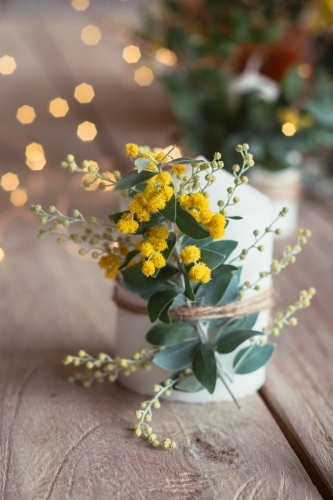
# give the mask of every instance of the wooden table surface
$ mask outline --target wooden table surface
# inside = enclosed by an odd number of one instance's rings
[[[27,210],[10,207],[7,193],[0,192],[0,246],[6,250],[6,257],[0,265],[0,485],[1,497],[7,500],[72,499],[157,499],[280,500],[329,499],[333,497],[333,360],[332,255],[333,232],[332,203],[307,199],[302,203],[299,226],[313,230],[313,236],[293,267],[276,277],[277,308],[282,309],[296,298],[300,289],[315,286],[318,292],[311,308],[299,313],[299,326],[283,332],[278,340],[279,347],[268,369],[267,381],[260,393],[243,399],[241,412],[231,402],[198,405],[164,402],[154,423],[158,433],[173,435],[179,447],[172,451],[153,450],[144,441],[132,438],[133,414],[142,398],[115,384],[97,385],[88,390],[67,384],[66,378],[72,371],[59,363],[63,356],[83,348],[92,353],[112,350],[116,307],[110,302],[111,286],[94,263],[84,261],[71,251],[57,245],[50,239],[37,241],[38,222]],[[84,157],[104,159],[119,165],[123,141],[167,145],[173,125],[172,117],[165,95],[158,84],[147,90],[123,83],[130,73],[121,64],[121,44],[106,34],[94,52],[81,50],[76,46],[81,27],[91,18],[105,26],[108,17],[101,18],[99,11],[78,14],[69,9],[52,17],[38,17],[38,23],[19,12],[6,11],[6,23],[2,21],[0,35],[6,53],[13,53],[25,69],[1,80],[1,173],[11,170],[17,172],[28,193],[30,203],[59,201],[65,209],[76,206],[86,213],[105,214],[112,210],[108,193],[85,193],[74,179],[69,186],[67,175],[55,166],[68,151]],[[24,165],[24,147],[34,139],[44,145],[48,162],[43,172],[30,172]],[[58,92],[71,102],[69,116],[60,123],[41,108]],[[86,80],[96,86],[96,100],[84,109],[70,100],[74,86]],[[30,103],[29,98],[41,112],[33,126],[22,126],[14,119],[17,106]],[[98,139],[91,143],[81,143],[75,135],[76,125],[85,119],[98,122]],[[118,66],[104,64],[109,56]],[[278,243],[277,254],[284,243]]]

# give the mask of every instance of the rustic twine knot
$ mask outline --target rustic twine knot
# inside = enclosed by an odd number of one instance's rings
[[[246,316],[252,313],[267,309],[271,309],[273,305],[273,289],[271,285],[267,290],[256,294],[255,296],[221,306],[182,306],[170,310],[169,314],[172,319],[177,319],[195,322],[195,321],[228,318],[236,318]],[[119,308],[126,310],[134,314],[143,315],[147,315],[147,310],[146,306],[134,304],[126,299],[120,297],[118,290],[118,286],[116,286],[113,295],[113,300]]]

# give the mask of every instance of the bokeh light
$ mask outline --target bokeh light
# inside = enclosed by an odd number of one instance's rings
[[[25,152],[27,158],[32,161],[37,161],[43,158],[44,156],[44,151],[42,145],[34,142],[28,145]]]
[[[78,11],[82,11],[86,10],[89,6],[90,3],[89,0],[72,0],[71,4],[74,9]]]
[[[17,207],[22,206],[25,204],[28,198],[26,191],[23,189],[19,188],[12,192],[10,196],[10,200],[13,205]]]
[[[182,152],[180,148],[176,146],[172,145],[170,145],[163,149],[163,152],[173,159],[176,159],[182,157]]]
[[[154,80],[154,76],[153,72],[150,67],[142,66],[135,71],[134,75],[134,79],[137,84],[141,86],[149,86],[152,82]]]
[[[34,108],[28,105],[24,105],[17,109],[16,117],[19,122],[23,124],[29,124],[33,122],[36,116],[36,114]]]
[[[82,29],[81,34],[81,40],[87,45],[95,45],[99,42],[101,38],[101,34],[99,28],[95,26],[91,25],[89,25]]]
[[[141,53],[139,47],[132,45],[130,45],[124,48],[122,58],[128,63],[134,63],[138,62],[141,57]]]
[[[177,57],[175,53],[165,48],[161,48],[156,51],[156,52],[155,56],[158,62],[168,66],[172,66],[176,63],[177,59]]]
[[[17,175],[13,173],[9,172],[3,175],[2,176],[0,182],[1,187],[6,191],[12,191],[16,189],[18,187],[19,183],[19,179]]]
[[[86,83],[83,83],[75,87],[74,96],[80,103],[89,103],[94,98],[95,94],[94,90],[92,86]]]
[[[34,171],[42,170],[44,167],[46,163],[46,160],[44,156],[43,156],[38,160],[31,160],[28,158],[26,159],[26,163],[29,168]]]
[[[5,55],[0,58],[0,73],[4,75],[9,75],[13,73],[17,67],[15,59],[13,57],[6,55]]]
[[[300,64],[297,68],[297,72],[300,77],[305,79],[310,77],[312,70],[311,65],[304,63],[302,64]]]
[[[297,129],[295,125],[293,123],[287,122],[283,124],[282,128],[282,132],[287,136],[292,136],[296,133]]]
[[[1,247],[0,249],[0,262],[1,262],[3,261],[5,257],[5,253],[3,249]]]
[[[92,141],[95,137],[97,133],[97,130],[95,124],[91,123],[92,122],[85,121],[78,126],[77,133],[78,137],[83,141]]]
[[[53,116],[57,118],[59,117],[63,117],[68,113],[69,109],[69,108],[68,104],[66,100],[61,98],[57,98],[53,100],[52,100],[49,105],[49,111]]]

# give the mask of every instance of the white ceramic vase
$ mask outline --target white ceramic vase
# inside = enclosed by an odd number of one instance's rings
[[[283,207],[288,207],[289,211],[286,217],[280,219],[279,226],[282,231],[282,237],[288,237],[296,233],[298,226],[298,214],[302,188],[302,180],[301,171],[297,168],[290,168],[278,171],[270,171],[261,167],[256,166],[251,172],[251,183],[260,191],[268,196],[272,200],[275,218]]]

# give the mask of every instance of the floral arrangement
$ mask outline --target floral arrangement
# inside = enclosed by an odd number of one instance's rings
[[[174,113],[179,125],[179,135],[190,150],[211,157],[214,151],[223,150],[225,157],[231,165],[236,161],[233,146],[241,140],[249,142],[258,163],[266,169],[276,171],[300,164],[300,154],[321,154],[333,148],[331,119],[333,104],[331,55],[329,51],[333,39],[331,30],[333,5],[331,0],[265,2],[261,0],[225,2],[206,0],[164,0],[159,7],[149,6],[143,18],[143,26],[139,34],[145,41],[142,46],[150,64],[160,72],[160,77],[170,95]],[[172,67],[156,67],[154,55],[160,50],[171,51],[176,62]]]
[[[122,191],[129,205],[125,211],[109,215],[109,222],[105,223],[95,217],[88,220],[76,209],[71,217],[62,214],[52,205],[47,213],[39,204],[30,208],[39,215],[42,224],[52,223],[50,228],[40,230],[39,237],[43,238],[48,234],[57,235],[60,244],[68,240],[78,243],[80,256],[90,252],[104,271],[106,278],[119,280],[122,286],[146,300],[148,317],[153,325],[145,336],[151,347],[144,347],[127,359],[102,353],[94,357],[82,350],[64,359],[64,364],[84,368],[69,378],[70,382],[80,382],[87,388],[92,382],[115,381],[120,373],[129,376],[139,369],[148,370],[155,364],[170,372],[164,381],[155,380],[153,397],[144,401],[135,413],[138,422],[134,427],[135,436],[146,438],[154,447],[175,448],[177,444],[169,438],[158,439],[151,426],[153,409],[159,409],[161,397],[170,395],[174,391],[196,392],[206,389],[210,394],[214,392],[217,379],[220,379],[238,405],[230,386],[233,374],[246,375],[257,370],[268,362],[277,346],[267,339],[278,335],[285,325],[297,325],[294,312],[309,306],[315,290],[302,290],[294,304],[290,305],[285,312],[278,312],[272,324],[261,330],[253,330],[261,307],[260,301],[255,303],[254,311],[246,313],[238,306],[246,303],[244,296],[248,290],[260,291],[261,281],[278,273],[294,262],[310,234],[309,230],[299,230],[296,246],[286,246],[281,260],[273,260],[269,269],[263,269],[253,283],[242,281],[242,263],[250,252],[264,252],[262,241],[268,233],[281,233],[276,226],[277,220],[287,214],[287,208],[282,209],[277,219],[267,227],[253,231],[253,242],[248,248],[238,249],[238,242],[226,239],[230,219],[240,220],[241,216],[228,216],[228,207],[240,203],[240,198],[236,195],[248,181],[246,172],[255,165],[247,143],[235,147],[242,161],[232,167],[234,183],[226,188],[226,198],[211,206],[209,196],[210,188],[215,181],[217,171],[225,167],[220,153],[215,153],[212,161],[184,157],[172,159],[172,148],[168,151],[127,144],[124,150],[134,163],[134,170],[122,176],[117,170],[112,174],[100,172],[95,162],[84,161],[80,168],[71,154],[61,166],[69,171],[92,174],[93,180],[84,179],[83,183],[97,182],[102,190],[109,186],[115,191]],[[234,353],[232,372],[228,371],[221,361],[219,354]],[[67,231],[74,223],[81,228],[79,232]],[[230,304],[238,313],[230,315]]]

